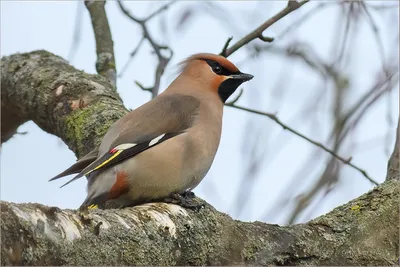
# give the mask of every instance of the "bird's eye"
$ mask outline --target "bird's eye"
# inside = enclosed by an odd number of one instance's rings
[[[219,74],[222,72],[222,67],[218,64],[216,64],[212,66],[212,69],[214,73]]]

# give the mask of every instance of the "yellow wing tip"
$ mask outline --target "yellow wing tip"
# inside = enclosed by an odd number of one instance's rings
[[[93,204],[89,206],[88,205],[88,209],[97,209],[98,207],[98,205],[97,204]]]
[[[109,158],[91,170],[90,170],[83,175],[86,176],[92,172],[99,169],[115,158],[124,150],[118,150],[118,151],[114,153],[114,155]]]

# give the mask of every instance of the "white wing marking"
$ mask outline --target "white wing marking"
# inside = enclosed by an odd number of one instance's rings
[[[153,146],[154,145],[161,139],[166,135],[164,134],[163,134],[159,136],[150,141],[149,146]]]
[[[117,150],[124,150],[135,146],[138,144],[132,143],[124,143],[126,144],[121,144],[115,147],[114,149]]]

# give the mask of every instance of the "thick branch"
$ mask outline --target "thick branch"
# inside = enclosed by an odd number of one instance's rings
[[[396,135],[396,139],[393,151],[390,158],[388,162],[387,173],[387,180],[400,180],[400,117],[399,115]]]
[[[305,224],[283,227],[256,222],[248,223],[233,220],[228,216],[215,210],[209,205],[197,212],[185,210],[172,204],[156,203],[118,210],[96,210],[82,218],[74,211],[47,207],[37,204],[16,204],[1,202],[1,265],[8,265],[244,265],[297,265],[301,264],[320,265],[391,265],[397,263],[399,239],[398,218],[399,214],[398,203],[399,192],[398,181],[391,180],[355,200],[334,210],[330,213]]]
[[[99,142],[111,124],[127,112],[113,86],[104,78],[98,75],[89,75],[72,67],[65,60],[46,51],[36,51],[29,53],[12,55],[1,59],[1,120],[2,124],[1,135],[1,141],[4,142],[8,140],[15,134],[18,127],[25,122],[32,120],[45,131],[60,137],[79,158],[94,148]]]
[[[111,83],[116,87],[116,68],[112,36],[105,9],[105,5],[106,1],[102,1],[86,0],[85,4],[90,14],[91,19],[95,37],[96,45],[96,52],[97,56],[96,69],[99,74],[104,76],[108,78]]]

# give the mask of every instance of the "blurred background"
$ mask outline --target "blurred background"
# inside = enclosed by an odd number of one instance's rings
[[[384,181],[388,160],[393,148],[399,110],[399,1],[311,1],[279,21],[265,31],[263,35],[276,38],[272,43],[254,40],[228,58],[242,70],[256,77],[243,86],[243,93],[235,105],[275,114],[284,123],[307,137],[319,142],[356,166],[380,184]],[[211,170],[194,192],[219,210],[239,220],[285,224],[308,221],[372,189],[374,185],[358,170],[337,160],[319,147],[284,129],[270,118],[231,107],[225,107],[221,144]],[[219,53],[230,35],[233,44],[285,7],[288,1],[180,1],[172,3],[153,1],[123,1],[123,6],[137,17],[144,18],[164,5],[170,6],[146,23],[152,37],[158,44],[168,46],[174,53],[161,78],[161,92],[176,76],[176,64],[189,55],[200,52]],[[65,58],[76,68],[89,73],[95,73],[96,52],[94,36],[89,14],[83,1],[7,1],[1,0],[1,56],[43,49]],[[86,180],[82,179],[62,189],[58,188],[65,180],[49,183],[48,179],[73,164],[77,158],[59,138],[46,133],[30,121],[19,128],[19,134],[3,145],[1,151],[1,200],[16,202],[35,202],[63,208],[78,208],[86,195]],[[135,80],[146,86],[154,85],[154,75],[158,60],[148,41],[143,39],[142,27],[125,16],[116,1],[107,1],[106,10],[112,33],[118,78],[117,89],[127,108],[133,109],[151,99],[151,94],[139,88]]]

